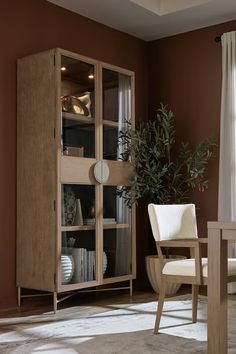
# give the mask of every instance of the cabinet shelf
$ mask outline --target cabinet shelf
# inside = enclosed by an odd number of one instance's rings
[[[65,122],[64,126],[67,127],[78,125],[93,125],[95,124],[95,120],[93,117],[89,117],[79,114],[72,113],[66,112],[62,112],[62,117],[65,121],[64,124]]]
[[[77,226],[79,225],[76,225],[72,226],[61,226],[61,230],[62,232],[71,231],[86,231],[95,230],[95,226],[93,225],[85,225]]]
[[[61,229],[62,232],[77,231],[86,231],[95,230],[95,225],[86,225],[78,226],[74,225],[76,226],[62,226]],[[129,228],[130,225],[128,224],[103,224],[103,229],[116,229]]]
[[[104,224],[103,227],[105,229],[118,229],[125,228],[129,228],[130,225],[128,224]]]
[[[103,120],[103,123],[104,127],[112,128],[116,128],[117,130],[118,126],[118,122],[109,120]]]

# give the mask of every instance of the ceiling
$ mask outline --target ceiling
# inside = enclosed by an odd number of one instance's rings
[[[153,40],[196,29],[228,21],[236,19],[236,0],[46,0],[55,4],[116,29],[130,34],[147,41]]]

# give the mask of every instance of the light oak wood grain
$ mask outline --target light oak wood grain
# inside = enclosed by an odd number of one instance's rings
[[[209,264],[208,269],[209,274],[208,293],[208,354],[227,354],[228,350],[227,307],[227,283],[230,282],[235,281],[236,276],[228,276],[227,267],[227,246],[228,242],[236,241],[236,222],[208,222],[208,233],[209,243],[208,260]]]
[[[78,184],[76,183],[92,185],[98,184],[97,183],[94,177],[94,168],[96,161],[96,159],[89,158],[85,158],[66,156],[61,156],[61,178],[60,182],[63,184],[68,184],[66,183],[73,184]]]
[[[227,354],[227,280],[227,241],[222,240],[222,234],[220,229],[214,229],[210,228],[208,232],[209,243],[208,258],[209,265],[208,270],[209,274],[208,279],[208,354]]]
[[[55,250],[56,214],[54,208],[54,202],[56,198],[57,190],[56,172],[57,168],[56,149],[54,134],[56,113],[55,102],[55,77],[54,52],[53,50],[18,60],[18,71],[17,92],[18,96],[17,105],[18,110],[17,119],[17,180],[18,184],[17,191],[17,286],[42,290],[54,291],[55,257]]]
[[[125,186],[129,186],[130,184],[130,178],[133,172],[133,168],[131,164],[132,163],[118,161],[104,160],[106,161],[110,171],[108,179],[104,185],[110,185]]]

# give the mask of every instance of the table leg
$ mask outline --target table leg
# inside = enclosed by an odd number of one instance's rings
[[[223,240],[221,230],[217,229],[209,229],[208,232],[208,354],[227,354],[227,283],[227,241]]]

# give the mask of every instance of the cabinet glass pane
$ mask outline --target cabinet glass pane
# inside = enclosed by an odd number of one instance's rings
[[[95,280],[96,278],[96,259],[95,236],[95,230],[91,230],[89,231],[67,232],[62,232],[62,242],[61,265],[61,281],[62,285],[80,283]]]
[[[61,222],[63,226],[79,226],[90,225],[95,223],[95,185],[67,184],[63,184],[61,194],[62,192]]]
[[[118,143],[117,145],[118,139],[118,128],[112,128],[103,126],[103,158],[107,160],[117,160],[118,158]]]
[[[95,158],[95,129],[94,124],[74,124],[67,120],[63,119],[63,155],[68,156]]]
[[[124,204],[124,200],[116,196],[116,192],[119,187],[113,186],[104,186],[104,209],[103,232],[103,237],[104,251],[103,262],[107,263],[104,275],[105,278],[131,274],[132,270],[132,257],[131,220],[131,210]]]
[[[122,149],[118,144],[118,135],[120,130],[126,129],[128,124],[131,120],[131,78],[130,76],[106,69],[103,69],[103,159],[116,160],[121,157]]]
[[[61,61],[61,96],[62,118],[62,151],[64,155],[83,157],[95,157],[95,86],[94,77],[95,69],[94,65],[80,61],[76,59],[62,56]]]
[[[88,185],[62,185],[62,211],[61,219],[62,223],[61,254],[61,282],[63,285],[68,284],[73,284],[96,280],[96,248],[95,225],[95,187]]]

